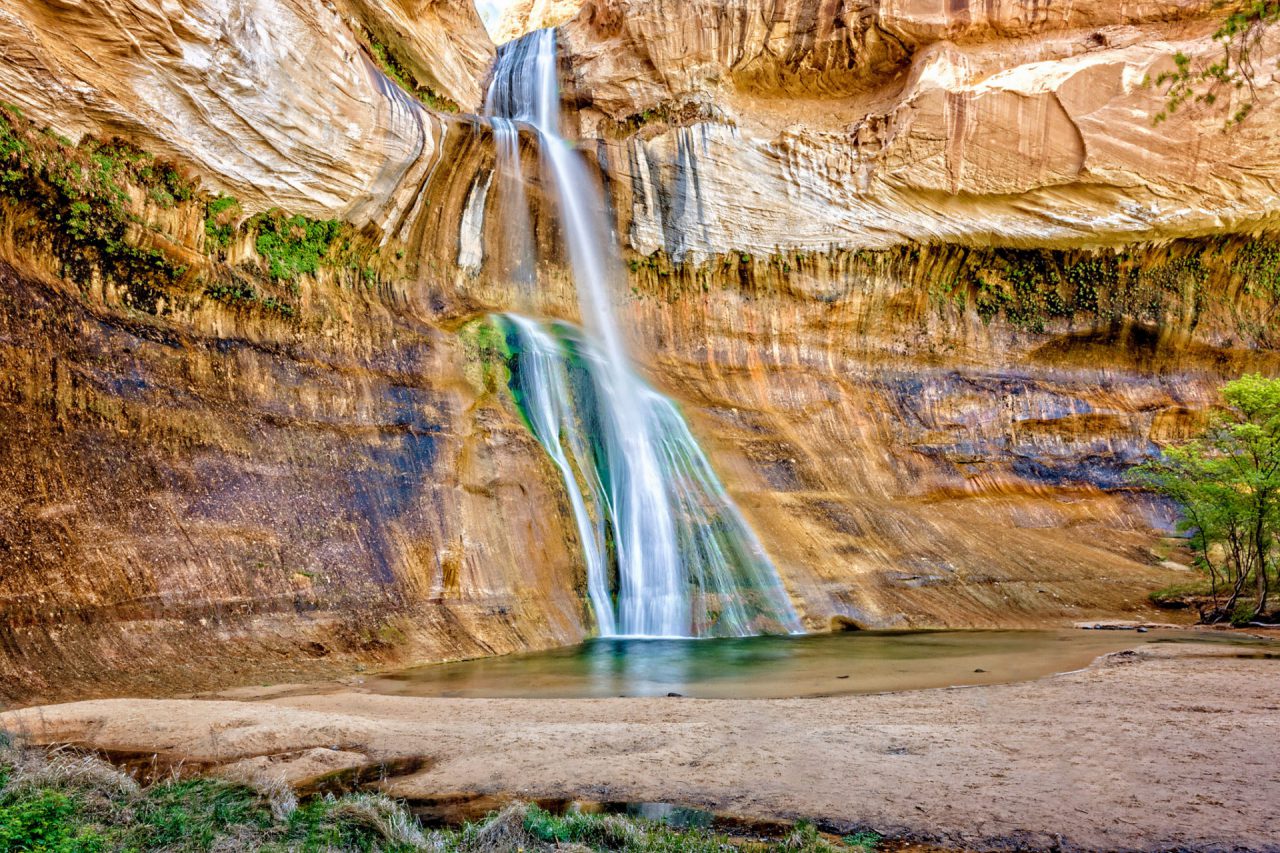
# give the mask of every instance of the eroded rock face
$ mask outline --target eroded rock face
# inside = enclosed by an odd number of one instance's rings
[[[522,423],[477,379],[467,337],[444,332],[414,307],[416,295],[397,286],[372,294],[355,280],[308,288],[303,323],[206,306],[194,313],[151,318],[38,273],[0,263],[0,427],[8,439],[0,445],[0,513],[1,700],[202,689],[264,676],[287,680],[375,663],[467,657],[577,641],[591,623],[580,593],[584,575],[558,482]]]
[[[500,44],[510,41],[535,30],[560,26],[578,14],[581,6],[581,0],[514,0],[503,11],[495,32],[495,41]]]
[[[356,34],[363,29],[388,46],[415,75],[467,109],[480,103],[482,75],[494,52],[471,3],[454,0],[341,0],[233,0],[229,2],[134,0],[89,0],[74,4],[44,0],[0,2],[0,39],[7,58],[0,72],[0,98],[21,107],[29,116],[72,138],[119,135],[152,152],[176,157],[196,168],[207,184],[236,196],[252,208],[279,206],[297,212],[389,227],[411,205],[420,179],[436,157],[442,123],[379,71]]]
[[[1016,245],[1104,244],[1242,228],[1274,221],[1280,161],[1274,148],[1277,38],[1268,34],[1260,51],[1257,120],[1223,133],[1230,104],[1181,111],[1159,126],[1151,123],[1165,100],[1147,81],[1170,69],[1177,51],[1207,63],[1222,51],[1211,38],[1218,13],[1204,2],[1137,4],[990,4],[975,7],[935,2],[837,3],[688,0],[592,0],[565,30],[585,134],[612,138],[603,156],[620,183],[632,187],[632,244],[642,254],[659,250],[696,261],[720,252],[891,246],[906,240]]]
[[[971,625],[1029,624],[1104,609],[1141,614],[1145,604],[1135,590],[1184,581],[1190,575],[1156,565],[1169,547],[1151,535],[1172,523],[1170,510],[1129,491],[1124,471],[1163,443],[1198,430],[1222,382],[1247,371],[1280,372],[1280,355],[1239,334],[1274,305],[1274,296],[1237,303],[1221,266],[1187,291],[1199,309],[1182,304],[1178,284],[1165,289],[1159,320],[1076,315],[1031,328],[983,318],[930,285],[947,280],[967,255],[964,249],[922,250],[915,256],[852,255],[740,259],[690,271],[667,266],[641,267],[633,276],[631,322],[658,386],[684,401],[693,427],[770,553],[811,627],[840,614],[863,626],[920,625],[935,621]],[[1170,264],[1162,249],[1142,256],[1141,266],[1157,270]]]
[[[593,0],[561,31],[567,92],[613,200],[632,269],[619,309],[645,375],[677,400],[771,555],[811,628],[838,617],[866,626],[1039,624],[1132,613],[1151,587],[1185,579],[1152,535],[1168,512],[1124,491],[1123,468],[1200,423],[1220,382],[1245,370],[1277,371],[1274,287],[1243,272],[1246,238],[1155,245],[1134,240],[1239,230],[1269,221],[1276,206],[1275,87],[1265,80],[1254,119],[1226,135],[1211,111],[1150,125],[1160,95],[1140,85],[1178,50],[1206,57],[1214,24],[1204,3],[966,5],[735,0]],[[560,480],[520,420],[475,332],[489,310],[578,319],[555,229],[535,179],[538,287],[520,287],[502,249],[512,238],[489,131],[469,116],[434,113],[385,78],[363,52],[361,31],[394,49],[403,68],[467,110],[477,105],[489,46],[468,3],[312,1],[0,3],[0,96],[67,136],[119,134],[182,163],[247,204],[354,221],[398,260],[394,271],[329,270],[300,284],[291,319],[216,301],[190,281],[144,312],[95,274],[77,277],[50,258],[42,235],[0,242],[0,428],[17,439],[0,446],[0,679],[15,700],[178,689],[332,672],[360,661],[387,664],[569,643],[589,633],[578,549]],[[191,208],[161,228],[175,257],[207,270],[201,211]],[[1046,270],[1007,247],[1103,245],[1120,250],[1050,257]],[[563,14],[564,4],[533,4],[526,19]],[[524,138],[525,171],[536,177],[537,146]],[[1044,291],[1024,305],[1029,268]],[[0,207],[7,236],[23,212]],[[193,647],[211,650],[198,667],[188,666]]]

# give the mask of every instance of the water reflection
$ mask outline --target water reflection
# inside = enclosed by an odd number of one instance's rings
[[[671,695],[712,698],[763,698],[812,696],[993,683],[1031,679],[1087,666],[1098,655],[1155,642],[1218,642],[1260,644],[1275,650],[1276,643],[1232,636],[1174,631],[1129,632],[1061,630],[865,632],[787,637],[771,636],[698,640],[609,638],[593,640],[576,647],[420,667],[368,678],[363,686],[372,692],[427,696],[507,697],[663,697]]]

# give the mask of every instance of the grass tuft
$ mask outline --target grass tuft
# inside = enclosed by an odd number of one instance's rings
[[[380,793],[362,793],[349,794],[333,801],[329,811],[330,818],[336,822],[355,831],[372,834],[392,845],[405,846],[417,849],[426,844],[426,839],[416,819],[398,802]]]

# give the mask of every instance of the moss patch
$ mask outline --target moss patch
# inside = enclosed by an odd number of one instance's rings
[[[188,307],[206,298],[238,311],[261,312],[283,318],[299,317],[302,281],[330,269],[340,286],[376,287],[387,267],[377,243],[341,221],[316,219],[273,209],[248,218],[236,198],[208,193],[174,165],[118,139],[99,141],[88,137],[77,145],[51,131],[37,129],[17,108],[0,104],[0,216],[12,231],[15,244],[34,257],[52,260],[51,271],[87,291],[99,280],[111,283],[110,295],[128,308],[153,314]],[[203,241],[186,230],[203,220]]]
[[[269,275],[276,280],[294,280],[304,275],[314,275],[330,254],[335,241],[343,230],[343,223],[336,220],[317,220],[299,215],[288,216],[276,209],[253,217],[245,226],[256,234],[255,250],[267,262]]]
[[[675,263],[663,252],[628,257],[632,293],[640,298],[655,297],[672,303],[715,287],[737,289],[750,296],[790,290],[802,298],[836,302],[870,282],[896,281],[914,284],[927,293],[929,305],[938,312],[971,311],[984,323],[1003,322],[1023,332],[1040,333],[1075,322],[1132,320],[1155,326],[1176,326],[1192,332],[1206,315],[1231,324],[1251,346],[1280,346],[1280,328],[1270,320],[1280,305],[1280,233],[1269,232],[1255,235],[1223,235],[1175,240],[1158,244],[1133,244],[1117,249],[1063,249],[977,248],[946,244],[909,244],[885,250],[777,251],[765,257],[736,250],[700,263]]]
[[[405,90],[413,95],[429,108],[442,112],[459,113],[460,109],[457,103],[436,91],[428,84],[417,79],[414,74],[399,61],[391,49],[366,31],[363,35],[371,57],[384,74],[396,82]]]
[[[508,361],[511,353],[507,338],[507,333],[500,320],[492,317],[481,317],[470,321],[459,329],[458,336],[464,351],[464,376],[478,394],[499,393],[509,386],[511,377]]]
[[[950,277],[935,282],[930,292],[935,299],[971,306],[986,323],[998,318],[1018,328],[1041,333],[1051,321],[1085,315],[1107,319],[1129,318],[1158,323],[1172,307],[1190,305],[1194,313],[1200,310],[1207,274],[1199,250],[1170,256],[1156,263],[1124,253],[1091,253],[1056,250],[989,249],[971,251]]]
[[[96,271],[125,290],[125,302],[132,307],[154,314],[164,293],[184,275],[188,268],[143,239],[142,223],[128,190],[135,187],[157,206],[167,208],[194,198],[198,187],[169,162],[161,161],[119,139],[100,141],[89,138],[76,145],[52,132],[39,132],[16,108],[0,106],[0,196],[31,214],[20,229],[21,236],[48,241],[67,278],[84,282]]]
[[[224,253],[229,246],[236,231],[237,220],[242,216],[241,206],[235,197],[219,195],[211,198],[205,202],[205,222],[206,250],[213,254]]]

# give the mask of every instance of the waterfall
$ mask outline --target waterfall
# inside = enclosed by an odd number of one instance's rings
[[[538,135],[544,169],[549,175],[586,327],[582,332],[564,323],[547,324],[512,315],[501,318],[511,352],[512,390],[533,432],[564,478],[587,563],[589,596],[602,635],[685,637],[800,631],[800,622],[768,556],[719,481],[675,406],[645,383],[632,368],[610,295],[623,289],[622,267],[604,200],[582,159],[560,135],[558,82],[554,30],[541,30],[501,47],[485,105],[499,143],[499,170],[519,170],[518,154],[502,153],[511,143],[505,128],[526,125]]]

